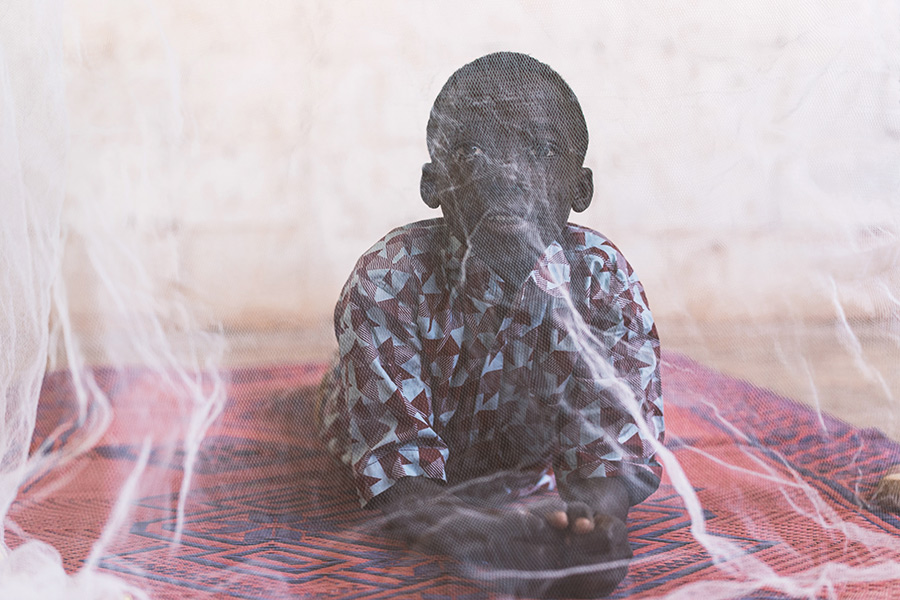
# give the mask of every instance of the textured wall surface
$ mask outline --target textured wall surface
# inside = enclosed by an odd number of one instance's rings
[[[503,48],[526,52],[550,64],[566,78],[582,102],[592,137],[586,164],[595,171],[595,204],[576,220],[603,231],[619,244],[643,278],[658,318],[715,320],[888,315],[898,294],[900,154],[900,8],[892,0],[725,3],[709,0],[649,9],[626,1],[591,3],[508,2],[435,4],[412,2],[252,2],[90,0],[69,4],[65,27],[70,141],[65,269],[69,302],[79,328],[114,322],[117,308],[107,291],[119,281],[137,282],[150,298],[183,298],[213,321],[236,327],[323,323],[356,257],[391,227],[436,215],[418,199],[419,166],[428,159],[423,134],[431,102],[449,73],[474,57]]]

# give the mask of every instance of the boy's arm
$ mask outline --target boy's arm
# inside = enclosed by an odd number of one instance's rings
[[[402,261],[387,264],[393,268],[394,278],[385,278],[380,251],[397,250],[388,244],[384,247],[377,246],[361,258],[336,307],[335,322],[340,350],[341,401],[346,403],[346,422],[340,427],[350,435],[343,460],[353,469],[360,499],[365,504],[404,477],[424,477],[439,480],[445,479],[445,466],[449,450],[434,428],[431,391],[423,372],[426,361],[417,331],[418,293],[416,277],[412,276],[400,277],[404,272]]]
[[[611,515],[624,522],[630,507],[640,502],[657,488],[661,474],[661,467],[655,458],[654,442],[662,442],[664,434],[658,336],[641,284],[624,258],[614,247],[604,245],[599,248],[610,257],[590,282],[588,323],[596,352],[584,352],[573,376],[573,384],[558,423],[562,453],[554,465],[561,496],[570,505],[569,520],[587,507],[590,513]]]

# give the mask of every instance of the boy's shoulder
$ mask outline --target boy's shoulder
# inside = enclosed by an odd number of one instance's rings
[[[414,222],[392,229],[365,252],[359,260],[364,261],[374,259],[389,260],[395,262],[404,257],[412,257],[432,254],[439,250],[447,230],[443,217]]]
[[[434,251],[441,237],[446,236],[447,228],[445,220],[441,217],[409,223],[391,230],[375,245],[373,249],[382,245],[386,247],[400,247],[415,248],[425,251]]]
[[[439,253],[445,242],[447,228],[443,218],[435,218],[410,223],[391,230],[361,255],[357,262],[349,284],[357,278],[374,281],[380,287],[394,288],[398,285],[403,286],[410,276],[418,280],[434,271],[440,260]]]
[[[568,223],[566,229],[566,236],[568,244],[570,260],[574,259],[583,262],[594,270],[624,270],[630,273],[631,268],[621,251],[610,239],[603,234],[586,226]]]

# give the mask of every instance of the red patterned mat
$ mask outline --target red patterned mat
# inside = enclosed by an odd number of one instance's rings
[[[109,394],[116,410],[113,423],[98,446],[68,465],[32,483],[23,490],[9,515],[28,533],[59,548],[68,571],[76,571],[85,561],[142,449],[145,435],[154,441],[129,523],[103,552],[99,566],[137,583],[156,598],[403,598],[420,599],[485,598],[485,592],[470,581],[446,573],[441,559],[407,551],[371,533],[371,513],[359,508],[352,489],[319,447],[310,415],[311,398],[324,364],[246,369],[231,372],[228,404],[202,444],[185,510],[185,524],[179,545],[173,544],[183,456],[171,442],[181,435],[171,416],[182,406],[151,371],[96,371],[99,386]],[[654,598],[900,598],[900,518],[859,508],[857,498],[870,492],[887,465],[900,461],[900,447],[875,430],[861,430],[756,387],[710,371],[683,357],[666,353],[663,369],[668,445],[682,465],[704,509],[708,532],[731,541],[739,551],[717,566],[692,534],[690,518],[667,473],[660,490],[632,511],[629,526],[635,559],[627,578],[613,597]],[[42,393],[35,444],[56,430],[55,447],[68,443],[78,418],[71,381],[66,374],[49,374]]]

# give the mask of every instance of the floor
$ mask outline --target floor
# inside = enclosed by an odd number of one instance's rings
[[[683,353],[724,373],[740,378],[820,409],[860,427],[876,427],[894,439],[900,441],[900,331],[886,323],[868,322],[857,323],[823,322],[749,324],[748,323],[699,325],[688,323],[672,323],[660,328],[662,341],[665,348]]]
[[[822,410],[860,427],[877,427],[896,440],[900,439],[900,328],[897,324],[873,322],[847,323],[833,322],[703,323],[677,322],[658,323],[663,348],[679,352],[725,373],[748,381]],[[261,334],[257,332],[229,332],[229,350],[224,361],[229,365],[243,365],[329,359],[336,347],[329,329],[324,325],[290,331],[280,330]]]

